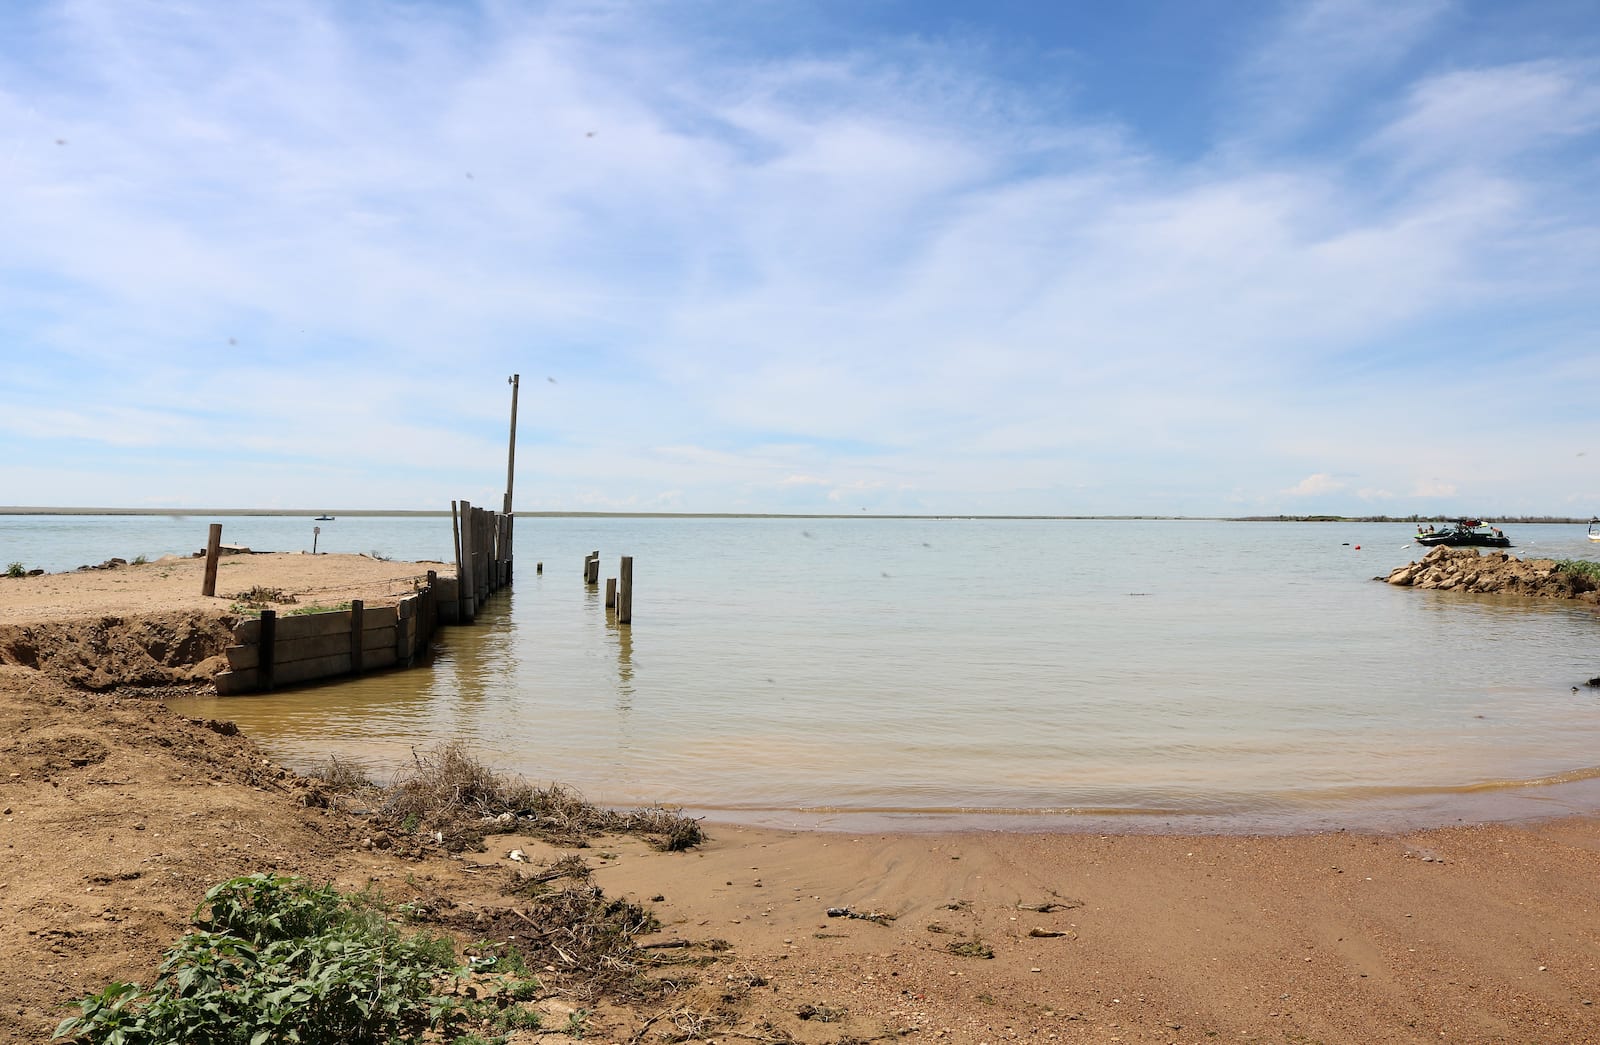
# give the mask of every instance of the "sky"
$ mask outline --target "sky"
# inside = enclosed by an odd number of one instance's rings
[[[496,506],[504,493],[512,374],[519,375],[515,505],[527,511],[1140,515],[1591,514],[1600,510],[1600,10],[1589,0],[1142,0],[1129,3],[917,0],[525,0],[8,0],[0,6],[0,504],[157,508],[442,509],[454,498]]]

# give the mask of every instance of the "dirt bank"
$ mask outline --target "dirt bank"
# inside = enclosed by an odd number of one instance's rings
[[[1441,547],[1432,548],[1421,560],[1394,569],[1383,579],[1392,585],[1479,593],[1510,594],[1532,597],[1576,600],[1593,605],[1600,604],[1600,581],[1594,574],[1564,567],[1558,561],[1546,559],[1520,560],[1502,551],[1480,552],[1474,548]]]
[[[0,667],[0,954],[0,1042],[43,1041],[74,998],[119,977],[146,981],[209,885],[237,874],[274,869],[358,889],[370,883],[468,941],[543,940],[551,929],[531,901],[505,890],[530,868],[576,854],[606,893],[651,907],[663,924],[653,941],[686,944],[647,953],[694,959],[655,968],[676,986],[649,1000],[618,1001],[567,968],[558,950],[543,950],[550,1032],[520,1031],[514,1041],[560,1040],[572,1014],[585,1011],[586,1040],[606,1042],[732,1041],[836,1043],[872,1041],[1255,1042],[1574,1042],[1600,1039],[1600,820],[1465,827],[1395,836],[1205,837],[966,833],[852,835],[769,831],[708,824],[710,841],[687,853],[659,853],[635,837],[603,837],[580,849],[513,834],[490,835],[486,851],[449,854],[426,840],[377,837],[369,812],[330,805],[328,788],[281,769],[225,723],[190,721],[123,689],[92,694],[62,681],[86,672],[94,685],[117,678],[117,666],[205,651],[203,637],[118,659],[116,640],[69,654],[68,638],[88,635],[101,616],[55,624],[63,648]],[[168,613],[122,617],[123,635],[178,633]],[[5,625],[20,632],[43,625],[5,608]]]

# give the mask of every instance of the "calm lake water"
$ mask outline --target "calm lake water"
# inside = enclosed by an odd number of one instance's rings
[[[1566,604],[1390,588],[1371,579],[1421,555],[1409,525],[1121,521],[520,518],[516,587],[493,601],[476,625],[442,631],[431,668],[266,696],[182,702],[186,713],[231,718],[277,756],[304,769],[333,754],[361,758],[383,775],[439,739],[464,738],[490,762],[539,782],[562,781],[607,804],[673,803],[724,821],[818,826],[1268,830],[1416,825],[1600,810],[1600,694],[1580,684],[1600,672],[1600,621],[1592,610]],[[0,518],[0,557],[56,567],[200,547],[209,518]],[[351,519],[323,523],[322,549],[448,560],[449,519]],[[635,556],[634,622],[619,629],[581,578],[583,555],[598,547],[606,577],[623,553]],[[310,547],[309,518],[224,518],[224,540],[270,551]],[[1581,526],[1508,526],[1518,557],[1595,557]]]

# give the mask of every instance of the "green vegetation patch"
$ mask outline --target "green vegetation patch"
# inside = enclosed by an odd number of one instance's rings
[[[352,604],[349,600],[331,605],[319,603],[296,608],[287,612],[286,616],[296,616],[345,611],[351,609]]]
[[[1588,560],[1578,560],[1569,559],[1556,561],[1555,569],[1559,571],[1586,577],[1600,584],[1600,562]]]
[[[211,888],[193,918],[195,929],[170,948],[151,987],[119,982],[78,1002],[80,1013],[61,1022],[53,1039],[109,1045],[152,1045],[186,1041],[233,1045],[336,1042],[346,1045],[418,1042],[447,1006],[434,992],[434,983],[455,966],[454,947],[448,939],[402,933],[372,897],[346,894],[293,877],[257,874],[233,879]]]

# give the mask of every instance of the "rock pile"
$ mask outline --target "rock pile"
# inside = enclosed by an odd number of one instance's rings
[[[1513,594],[1534,597],[1569,599],[1600,605],[1600,585],[1593,574],[1565,568],[1553,559],[1520,560],[1502,551],[1482,553],[1473,548],[1454,548],[1442,546],[1431,550],[1421,560],[1398,568],[1382,579],[1392,585],[1481,593]]]

